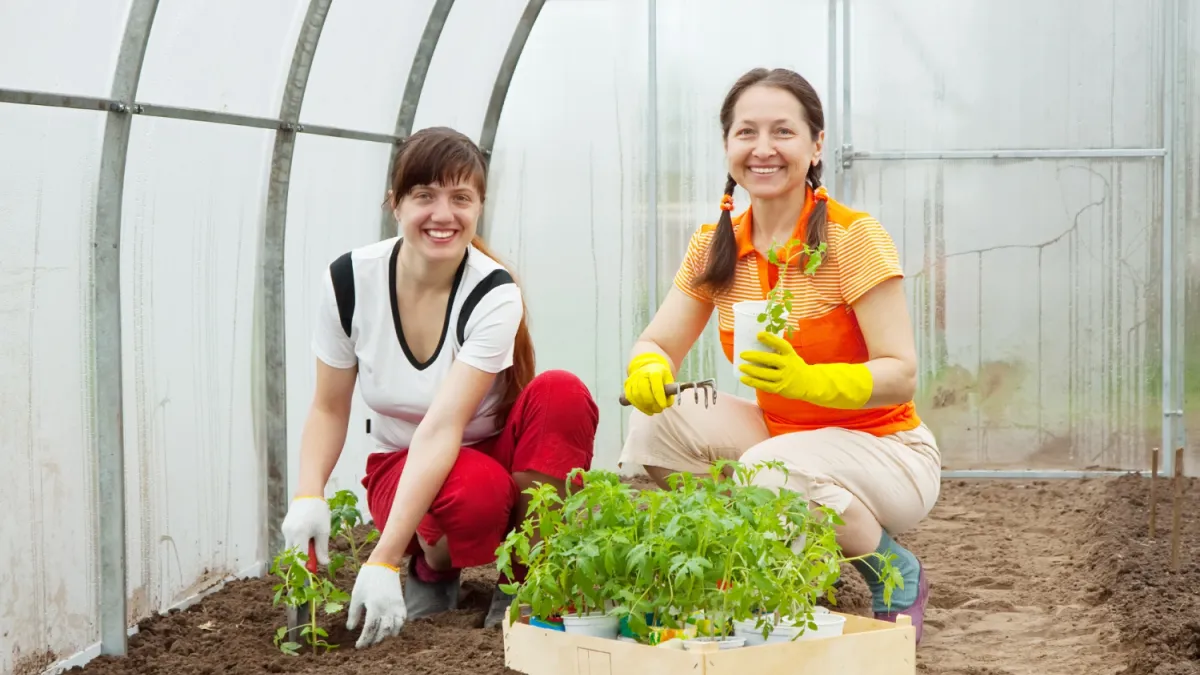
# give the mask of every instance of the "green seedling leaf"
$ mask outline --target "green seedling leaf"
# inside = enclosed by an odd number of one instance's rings
[[[273,604],[291,607],[309,606],[310,622],[300,628],[299,633],[316,653],[319,648],[327,650],[338,647],[319,638],[328,637],[325,629],[318,624],[318,608],[324,608],[326,615],[338,613],[349,599],[349,595],[333,584],[333,575],[337,572],[331,557],[331,564],[324,574],[310,572],[306,566],[308,555],[293,547],[278,554],[272,561],[269,572],[281,581],[273,586]],[[276,629],[274,643],[284,654],[297,655],[302,644],[286,640],[288,630],[286,625]]]

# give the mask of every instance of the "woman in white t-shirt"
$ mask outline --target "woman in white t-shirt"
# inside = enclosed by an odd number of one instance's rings
[[[325,272],[313,348],[317,358],[316,390],[302,438],[298,490],[282,526],[286,544],[306,550],[310,538],[316,541],[318,562],[327,565],[330,512],[323,492],[345,442],[352,395],[356,384],[372,412],[371,432],[381,449],[368,457],[364,481],[368,507],[381,536],[353,585],[347,628],[353,630],[366,610],[359,648],[397,634],[407,619],[456,608],[460,569],[494,563],[496,548],[526,512],[529,497],[520,492],[538,482],[556,484],[560,490],[572,468],[590,468],[599,412],[586,386],[571,373],[550,370],[535,377],[534,353],[525,322],[521,291],[511,276],[475,235],[486,191],[486,164],[483,154],[469,138],[449,128],[430,128],[412,135],[399,148],[389,195],[401,236],[358,248],[337,258]],[[484,625],[498,626],[511,599],[497,589]],[[410,555],[403,591],[398,565]]]

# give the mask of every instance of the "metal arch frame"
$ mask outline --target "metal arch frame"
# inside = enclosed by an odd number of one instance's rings
[[[529,0],[515,28],[494,83],[482,126],[479,147],[490,162],[500,118],[512,79],[529,36],[546,0]],[[454,5],[454,0],[438,0],[431,12],[414,58],[397,118],[395,136],[400,143],[411,134],[428,70],[448,16]],[[390,211],[384,213],[381,218],[380,237],[384,239],[394,236],[394,219]],[[384,182],[389,187],[394,169],[395,157],[393,153]],[[483,237],[484,221],[482,217],[476,233]]]
[[[414,55],[398,112],[394,135],[399,143],[410,136],[430,65],[446,22],[454,4],[454,0],[437,0],[429,15],[420,41]],[[380,239],[387,239],[395,235],[395,221],[390,209],[385,209],[381,216]],[[390,187],[397,152],[392,152],[384,182],[386,194]]]
[[[280,528],[288,507],[288,454],[286,382],[285,249],[286,227],[291,170],[302,108],[312,64],[332,0],[310,0],[296,43],[281,103],[270,168],[266,209],[261,240],[261,276],[256,295],[263,323],[263,357],[261,373],[255,388],[263,396],[254,412],[260,419],[265,441],[266,515],[266,542],[268,559],[284,549],[284,538]]]
[[[495,79],[482,126],[479,145],[489,164],[489,167],[503,109],[513,76],[529,37],[544,5],[546,0],[529,0],[515,28]],[[483,238],[485,231],[485,218],[481,217],[477,229],[477,236]]]
[[[529,37],[544,5],[546,0],[529,0],[516,26],[496,77],[482,127],[479,145],[486,156],[490,158],[494,147],[500,119],[513,76]]]
[[[99,591],[101,654],[123,656],[127,653],[126,522],[123,417],[121,282],[120,242],[125,174],[132,123],[129,106],[118,102],[134,100],[159,0],[135,0],[130,8],[111,85],[111,97],[117,102],[108,107],[100,162],[89,274],[92,287],[91,305],[88,311],[92,332],[90,341],[91,411],[92,441],[96,459],[96,474],[99,541]]]

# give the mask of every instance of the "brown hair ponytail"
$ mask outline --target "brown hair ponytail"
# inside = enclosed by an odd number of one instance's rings
[[[820,244],[824,242],[828,218],[828,210],[827,201],[823,199],[817,199],[814,204],[806,226],[806,243],[810,249],[815,251]],[[813,191],[822,186],[821,179],[823,162],[819,160],[816,164],[812,165],[807,174],[806,181]]]
[[[737,261],[737,245],[730,211],[723,209],[714,235],[710,243],[705,269],[694,282],[696,286],[708,288],[712,291],[722,291],[732,283]],[[728,174],[724,194],[731,198],[736,187],[736,180]]]
[[[518,396],[535,376],[535,355],[531,337],[527,325],[525,309],[522,315],[515,337],[513,360],[513,365],[500,375],[504,385],[502,399],[497,407],[496,417],[502,429]],[[506,265],[476,236],[472,241],[472,245],[481,253],[508,269]]]

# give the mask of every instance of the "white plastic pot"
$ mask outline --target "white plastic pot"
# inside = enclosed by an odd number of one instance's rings
[[[744,637],[746,646],[781,643],[797,640],[808,640],[842,635],[846,620],[845,616],[832,613],[824,608],[815,607],[812,618],[817,627],[815,630],[802,626],[798,627],[792,621],[785,618],[775,625],[766,639],[763,638],[762,629],[756,626],[754,620],[738,621],[734,623],[734,636]]]
[[[739,366],[747,362],[740,358],[740,354],[745,351],[758,351],[773,352],[774,350],[760,342],[757,338],[758,333],[765,329],[768,321],[759,322],[759,315],[765,313],[768,303],[767,299],[759,301],[744,301],[733,304],[732,309],[734,316],[733,341],[733,373],[736,381],[740,381],[744,374],[739,370]],[[785,308],[783,316],[786,320],[788,315]]]
[[[608,616],[602,613],[596,612],[581,616],[576,614],[564,614],[562,618],[565,632],[575,634],[614,639],[619,635],[619,616]]]
[[[723,650],[740,648],[745,646],[747,642],[744,637],[737,635],[732,636],[716,637],[704,637],[692,638],[683,640],[684,649],[688,651],[695,651],[700,649],[700,645],[712,643],[716,643],[719,650]]]

